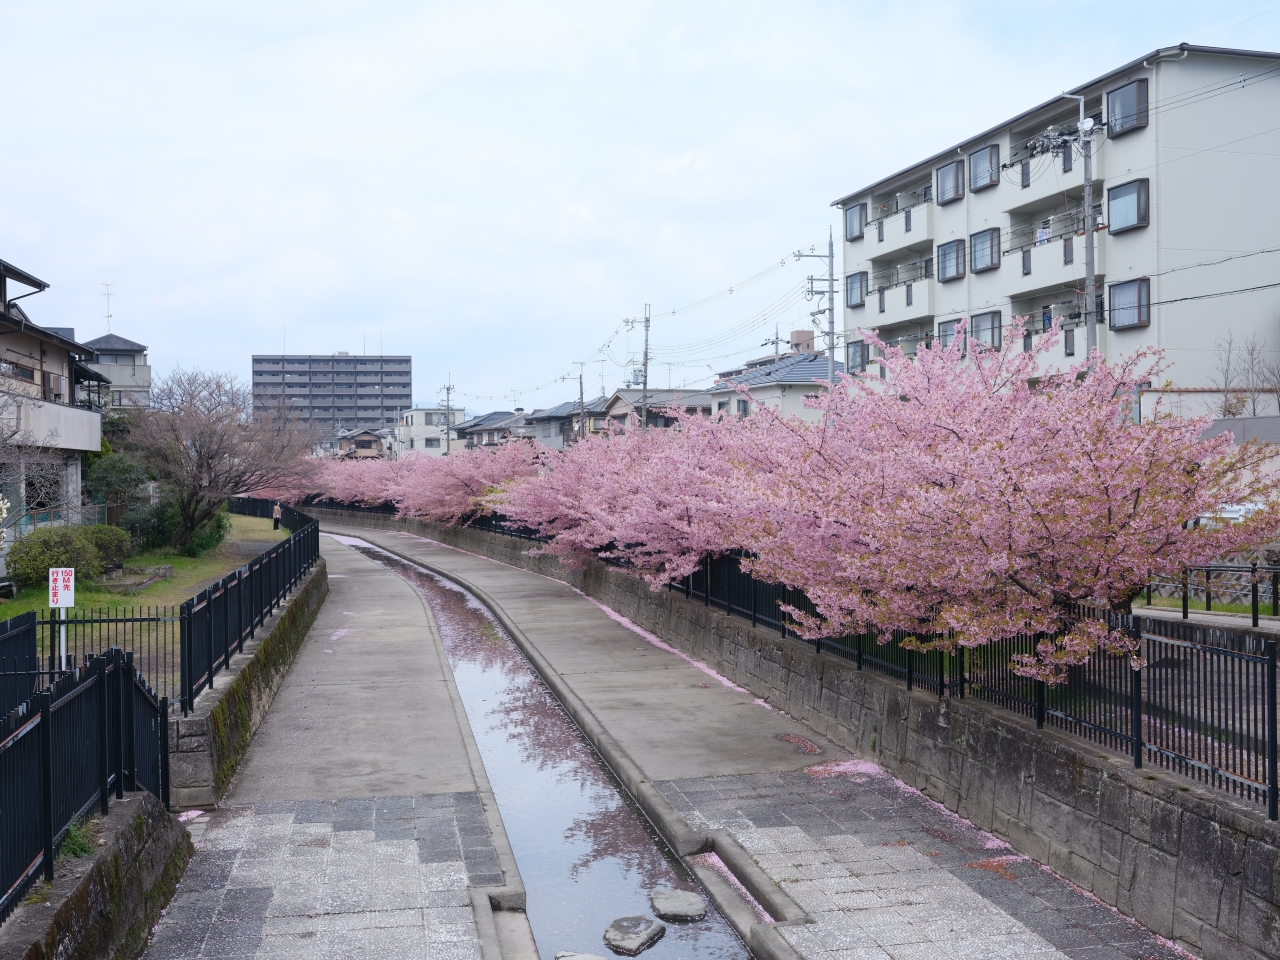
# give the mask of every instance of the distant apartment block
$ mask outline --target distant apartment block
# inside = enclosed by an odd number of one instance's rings
[[[443,407],[415,407],[404,412],[395,430],[393,445],[394,454],[397,458],[406,454],[442,456],[450,446],[447,435],[451,425],[456,427],[467,419],[464,410],[458,409],[447,410]],[[458,441],[458,449],[462,449],[462,443]]]
[[[152,381],[146,346],[114,334],[109,334],[83,343],[93,350],[92,359],[84,365],[102,375],[111,383],[103,386],[102,393],[106,406],[112,408],[145,407],[149,405]]]
[[[925,342],[950,343],[961,319],[968,319],[968,342],[995,346],[1008,336],[1014,318],[1025,318],[1013,333],[1028,350],[1056,319],[1065,330],[1058,357],[1083,359],[1086,352],[1086,310],[1093,311],[1101,354],[1112,360],[1148,346],[1162,348],[1170,364],[1170,384],[1154,384],[1144,400],[1166,392],[1173,410],[1194,415],[1221,404],[1219,346],[1230,333],[1237,351],[1252,337],[1270,361],[1280,358],[1280,285],[1280,218],[1269,187],[1280,150],[1280,88],[1273,82],[1280,54],[1181,45],[1155,51],[1070,91],[1084,98],[1085,129],[1092,129],[1092,205],[1086,210],[1079,101],[1063,94],[833,202],[844,216],[844,321],[849,369],[875,367],[876,354],[863,339],[867,330],[911,353]],[[1085,303],[1085,245],[1092,232],[1096,253],[1093,303]]]
[[[411,408],[411,358],[407,356],[361,356],[340,352],[332,355],[253,355],[252,360],[252,382],[254,409],[259,415],[282,410],[300,421],[312,423],[329,431],[392,428],[399,424],[401,414]]]

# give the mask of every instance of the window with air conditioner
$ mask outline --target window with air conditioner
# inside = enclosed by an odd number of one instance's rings
[[[1150,280],[1143,278],[1123,283],[1113,284],[1109,287],[1110,305],[1109,313],[1111,329],[1116,330],[1148,326],[1150,322]]]
[[[938,168],[936,172],[937,178],[937,203],[941,205],[960,199],[964,196],[964,160],[958,160]]]
[[[953,320],[938,323],[938,341],[943,349],[949,348],[955,339],[959,320]]]
[[[850,308],[862,307],[865,303],[868,285],[868,276],[867,271],[846,275],[846,306]]]
[[[867,214],[867,206],[864,202],[845,207],[845,241],[852,241],[862,238],[865,229]]]
[[[970,246],[971,268],[972,272],[977,273],[998,268],[1000,264],[1000,232],[998,228],[993,228],[970,235]]]
[[[976,315],[971,318],[970,325],[972,339],[977,343],[992,349],[1000,349],[1002,342],[1001,311],[993,311]]]
[[[1149,180],[1139,179],[1108,190],[1108,220],[1109,232],[1113,234],[1149,225]]]
[[[937,249],[937,280],[944,282],[961,278],[965,275],[965,241],[957,240],[948,243],[939,245]]]
[[[970,189],[975,192],[998,184],[1000,174],[998,145],[991,145],[969,155],[970,169]]]
[[[1110,139],[1146,126],[1148,122],[1148,96],[1147,79],[1140,78],[1107,93],[1107,134]]]

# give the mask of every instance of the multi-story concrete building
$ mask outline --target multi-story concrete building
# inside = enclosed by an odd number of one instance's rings
[[[152,381],[146,346],[113,334],[109,334],[84,343],[93,351],[92,359],[86,365],[91,369],[101,374],[110,381],[110,387],[103,389],[104,400],[108,398],[107,406],[114,408],[145,407],[149,405]]]
[[[395,430],[393,445],[394,454],[397,458],[405,454],[419,454],[443,456],[452,445],[449,441],[450,425],[457,426],[466,420],[465,410],[440,407],[415,407],[403,413]]]
[[[342,430],[393,428],[399,424],[400,416],[411,407],[411,358],[407,356],[356,356],[341,352],[331,355],[253,355],[252,380],[254,411],[260,414],[282,411],[304,423],[310,423],[333,433]]]
[[[911,352],[928,340],[950,341],[959,320],[968,319],[970,339],[990,344],[1018,335],[1028,347],[1056,317],[1065,330],[1059,356],[1084,358],[1087,320],[1094,319],[1100,352],[1111,359],[1147,346],[1161,348],[1170,363],[1169,384],[1154,384],[1144,403],[1165,391],[1175,394],[1169,408],[1189,414],[1220,408],[1227,336],[1238,355],[1250,341],[1273,363],[1280,355],[1280,198],[1270,186],[1280,148],[1280,86],[1275,85],[1280,54],[1181,45],[1154,51],[1069,92],[1084,99],[1085,132],[1092,135],[1092,209],[1083,209],[1084,175],[1079,100],[1064,94],[833,202],[844,212],[844,323],[850,369],[875,365],[875,354],[862,339],[868,329]],[[1095,281],[1092,305],[1085,302],[1085,251],[1087,231],[1095,238]]]

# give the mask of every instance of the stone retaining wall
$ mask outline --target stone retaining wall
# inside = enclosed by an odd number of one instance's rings
[[[555,560],[527,555],[535,544],[500,535],[369,514],[309,508],[322,522],[403,530],[566,581],[858,755],[873,758],[883,768],[1158,933],[1211,960],[1280,958],[1280,826],[1265,819],[1265,810],[1161,770],[1135,770],[1129,758],[984,703],[908,692],[903,684],[765,630],[669,591],[652,592],[641,580],[594,561],[581,570],[562,570]]]
[[[128,794],[124,801],[111,800],[108,815],[96,824],[95,833],[105,841],[89,859],[66,858],[58,862],[52,887],[38,886],[0,929],[0,960],[53,960],[58,957],[79,960],[132,960],[142,954],[150,932],[173,894],[193,850],[187,831],[151,794],[143,791]]]
[[[256,632],[258,638],[245,642],[244,653],[234,656],[229,668],[216,675],[213,688],[201,692],[188,716],[170,722],[170,788],[172,809],[211,808],[222,797],[231,781],[275,695],[328,593],[326,561],[320,559],[291,597]]]

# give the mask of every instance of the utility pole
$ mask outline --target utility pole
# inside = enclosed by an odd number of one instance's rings
[[[781,340],[779,327],[775,324],[775,337],[767,340],[762,343],[763,346],[773,345],[775,350],[775,363],[780,357],[780,346]]]
[[[649,352],[650,310],[650,304],[646,303],[645,307],[644,326],[643,380],[641,404],[641,427],[647,427],[648,414]]]
[[[451,407],[451,395],[455,388],[451,382],[451,375],[450,373],[448,383],[442,388],[446,394],[445,407],[445,433],[446,445],[445,456],[449,455],[451,448],[452,420]]]
[[[584,376],[585,362],[573,362],[581,368],[578,375],[580,391],[579,404],[579,439],[585,439],[585,426],[586,414],[585,409]]]
[[[1085,232],[1085,279],[1083,315],[1085,320],[1087,340],[1087,355],[1091,356],[1098,346],[1097,321],[1094,308],[1095,294],[1095,225],[1093,213],[1092,168],[1093,119],[1085,117],[1085,96],[1064,93],[1063,97],[1077,99],[1079,103],[1078,135],[1080,140],[1083,157],[1083,220]],[[1071,149],[1068,142],[1063,149]]]
[[[828,313],[828,358],[829,382],[834,388],[835,380],[835,320],[834,297],[834,245],[832,228],[829,227],[828,253],[824,255],[813,253],[806,254],[801,251],[796,251],[795,255],[797,259],[808,257],[828,260],[827,305],[811,312],[810,317],[819,316],[824,313]],[[810,276],[807,299],[812,299],[815,294],[814,285],[815,277]]]

